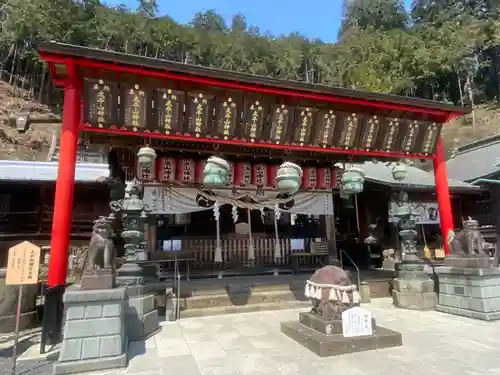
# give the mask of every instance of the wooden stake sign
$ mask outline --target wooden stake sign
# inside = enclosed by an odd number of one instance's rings
[[[37,284],[39,272],[40,254],[41,248],[29,242],[25,241],[9,249],[8,256],[8,261],[6,279],[6,285],[17,285],[19,289],[16,313],[16,319],[15,336],[12,359],[13,363],[12,368],[12,375],[16,375],[17,349],[19,334],[19,328],[23,290],[23,285]]]
[[[32,243],[25,241],[9,249],[6,281],[6,285],[29,285],[38,283],[38,279],[40,258],[40,248]]]

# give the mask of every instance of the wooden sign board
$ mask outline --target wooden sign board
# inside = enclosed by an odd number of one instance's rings
[[[32,243],[26,241],[10,248],[8,254],[8,261],[6,279],[6,285],[26,285],[38,283],[40,256],[40,248]]]

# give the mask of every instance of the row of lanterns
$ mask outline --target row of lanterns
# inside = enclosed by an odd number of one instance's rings
[[[301,186],[304,172],[299,165],[291,162],[283,162],[276,171],[276,187],[279,193],[289,195],[295,194]],[[230,164],[224,159],[218,156],[210,156],[206,162],[203,171],[203,184],[208,187],[212,187],[221,186],[229,184],[229,179],[231,168]],[[364,187],[365,175],[364,171],[360,168],[355,166],[347,166],[340,181],[342,193],[347,195],[358,194],[362,192]],[[142,174],[153,173],[156,156],[156,152],[151,148],[147,146],[140,149],[138,153],[138,166]],[[401,181],[405,179],[407,174],[407,167],[402,163],[397,163],[393,166],[392,173],[392,177],[397,181]]]

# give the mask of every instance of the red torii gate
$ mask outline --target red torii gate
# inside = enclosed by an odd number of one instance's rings
[[[453,227],[453,222],[442,141],[440,134],[441,126],[453,118],[470,112],[470,108],[464,108],[438,102],[308,84],[235,73],[130,55],[57,43],[47,43],[38,47],[41,58],[47,62],[55,85],[64,88],[63,118],[60,139],[60,153],[56,186],[48,279],[49,287],[64,286],[66,279],[78,135],[80,131],[121,135],[143,136],[151,139],[186,140],[196,142],[217,143],[221,145],[242,145],[272,149],[286,149],[299,152],[306,151],[323,154],[328,153],[336,157],[408,158],[433,159],[438,206],[446,255],[449,251],[446,241],[447,234]],[[414,139],[411,149],[406,150],[377,147],[371,144],[367,148],[352,146],[342,147],[338,144],[301,144],[291,141],[284,142],[264,141],[256,143],[243,139],[213,137],[209,135],[187,134],[180,132],[167,133],[149,129],[141,130],[112,125],[108,127],[89,127],[85,122],[83,111],[84,79],[110,79],[120,82],[131,75],[140,80],[156,80],[165,88],[165,82],[173,83],[177,88],[182,86],[215,88],[278,98],[284,103],[303,101],[321,107],[328,106],[337,110],[382,117],[401,118],[401,122],[423,123],[427,133]],[[356,134],[355,145],[364,136],[360,129]],[[408,139],[409,135],[402,134],[401,139]],[[425,142],[427,148],[422,148]]]

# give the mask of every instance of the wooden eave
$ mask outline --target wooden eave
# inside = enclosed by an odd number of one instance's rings
[[[416,120],[426,120],[438,123],[444,123],[455,117],[471,113],[471,107],[461,107],[439,102],[393,95],[374,93],[322,85],[273,78],[198,66],[98,49],[53,42],[39,44],[38,50],[43,60],[48,62],[53,82],[58,86],[63,86],[67,75],[67,67],[71,65],[89,69],[156,78],[198,83],[204,85],[234,90],[291,97],[319,102],[328,102],[340,106],[349,107],[348,111],[353,107],[359,108],[362,113]]]

